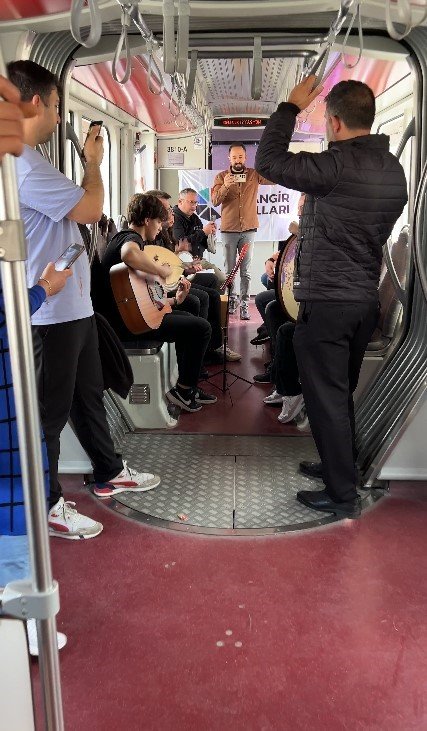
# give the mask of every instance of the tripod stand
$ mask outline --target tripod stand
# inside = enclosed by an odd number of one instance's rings
[[[222,328],[223,338],[223,368],[216,373],[209,376],[212,378],[218,375],[222,374],[222,388],[219,387],[212,383],[215,387],[220,388],[224,394],[228,389],[229,393],[232,385],[238,380],[245,382],[251,386],[254,384],[252,382],[227,369],[227,360],[226,360],[228,341],[229,313],[231,292],[235,277],[246,254],[249,248],[250,244],[244,244],[234,267],[231,273],[227,277],[220,290],[226,290],[228,295],[226,311],[225,323]],[[227,376],[232,376],[234,379],[231,384],[227,384]]]

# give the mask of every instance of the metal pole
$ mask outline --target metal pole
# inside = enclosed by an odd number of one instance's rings
[[[40,421],[34,370],[34,363],[25,268],[26,250],[23,228],[21,223],[16,183],[15,164],[12,156],[6,154],[0,166],[0,264],[10,351],[11,365],[16,412],[26,520],[32,573],[32,588],[35,593],[47,592],[53,588],[45,499],[44,476],[42,467]],[[44,702],[45,724],[48,731],[62,731],[64,727],[56,631],[56,620],[54,615],[47,619],[37,620],[41,682]],[[0,73],[5,75],[5,68],[0,47]]]

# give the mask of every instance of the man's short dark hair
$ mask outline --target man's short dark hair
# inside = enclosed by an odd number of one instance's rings
[[[375,116],[375,97],[371,88],[363,82],[352,80],[338,82],[325,98],[327,113],[332,116],[336,116],[342,120],[349,129],[371,129]]]
[[[179,199],[180,199],[190,193],[193,193],[197,195],[197,191],[191,188],[185,188],[179,192]]]
[[[21,100],[26,102],[31,101],[35,95],[39,95],[44,103],[48,102],[52,90],[56,89],[60,95],[61,91],[61,85],[57,77],[48,70],[33,61],[27,60],[18,60],[8,64],[7,68],[9,79],[19,90],[21,94]]]
[[[163,205],[157,197],[145,194],[134,194],[129,202],[127,212],[127,219],[130,226],[132,224],[139,227],[143,226],[146,218],[151,219],[157,219],[166,220],[167,216],[167,213]]]
[[[161,198],[167,200],[171,199],[171,195],[169,194],[165,191],[154,189],[155,190],[150,190],[145,192],[145,195],[149,196],[153,196],[157,198]]]
[[[235,142],[237,143],[232,143],[229,147],[229,154],[233,148],[238,148],[236,147],[242,148],[246,153],[246,147],[243,143]]]

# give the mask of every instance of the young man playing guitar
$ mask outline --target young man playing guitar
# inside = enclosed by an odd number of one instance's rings
[[[110,271],[113,266],[123,262],[131,269],[162,281],[168,276],[170,269],[168,265],[161,265],[152,260],[143,250],[147,243],[155,240],[162,227],[166,214],[162,203],[154,196],[136,194],[130,200],[127,213],[129,227],[115,235],[108,245],[102,260],[109,297],[105,303],[103,312],[122,341],[138,341],[140,336],[133,334],[126,326],[119,312],[110,283]],[[211,325],[205,320],[186,312],[173,310],[165,313],[159,327],[144,334],[144,340],[151,339],[162,340],[175,343],[179,372],[177,385],[167,395],[168,400],[189,412],[199,411],[203,405],[216,402],[216,397],[206,393],[197,385],[204,355],[211,337]],[[184,279],[176,295],[172,300],[173,305],[178,305],[184,301],[190,288],[190,283]]]

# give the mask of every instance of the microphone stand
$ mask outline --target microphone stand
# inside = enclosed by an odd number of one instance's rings
[[[253,387],[253,382],[246,379],[227,369],[227,362],[226,357],[228,342],[229,313],[231,292],[235,277],[240,267],[241,263],[249,248],[249,244],[244,244],[234,267],[231,273],[227,277],[220,289],[227,290],[227,302],[225,324],[222,328],[223,338],[223,366],[221,370],[211,375],[209,379],[213,378],[218,375],[222,375],[222,388],[213,383],[212,384],[224,393],[228,390],[232,404],[233,403],[230,390],[231,386],[238,380],[242,381]],[[231,376],[235,379],[229,385],[227,381],[227,376]]]

